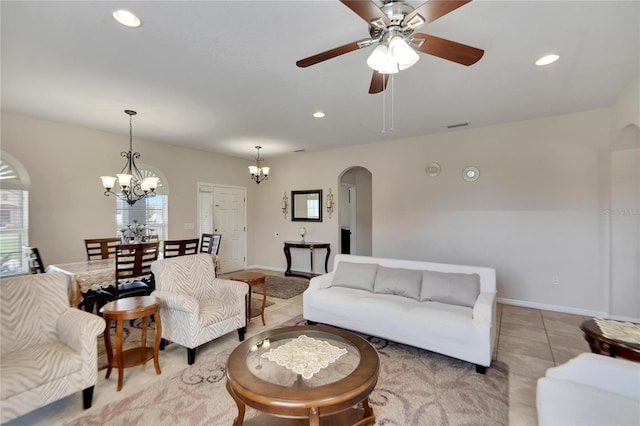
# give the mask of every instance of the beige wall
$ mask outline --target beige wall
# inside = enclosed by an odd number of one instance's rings
[[[262,214],[251,224],[249,264],[283,267],[282,240],[297,239],[297,225],[282,217],[278,208],[282,193],[294,189],[337,188],[339,174],[355,164],[372,172],[373,234],[373,255],[378,256],[491,266],[497,268],[499,297],[510,302],[577,312],[606,312],[606,286],[602,281],[609,273],[603,269],[607,239],[602,230],[602,213],[606,200],[601,190],[600,170],[609,148],[609,110],[596,110],[586,112],[473,129],[467,129],[409,139],[285,157],[271,162],[274,174],[258,194]],[[307,225],[308,240],[330,242],[335,252],[339,246],[339,214],[321,223]],[[479,167],[481,177],[475,182],[464,182],[461,170],[470,165]],[[442,171],[438,177],[429,177],[424,170],[431,161],[441,163]]]
[[[372,255],[378,256],[491,266],[497,269],[499,297],[504,301],[538,307],[594,314],[609,312],[609,225],[603,212],[609,206],[611,197],[609,166],[612,129],[611,110],[603,109],[479,128],[459,129],[439,134],[325,151],[294,154],[268,160],[272,170],[269,180],[258,186],[249,180],[245,160],[134,139],[134,148],[142,153],[142,161],[160,169],[170,183],[170,238],[188,237],[195,231],[184,231],[184,223],[196,223],[196,182],[207,182],[247,187],[248,247],[247,264],[283,269],[286,265],[282,249],[284,240],[297,240],[300,223],[284,218],[280,208],[283,192],[318,188],[338,194],[339,175],[352,166],[363,166],[372,173]],[[89,228],[94,236],[109,235],[113,229],[113,199],[102,196],[98,175],[122,168],[119,152],[126,148],[127,137],[5,113],[2,117],[2,149],[20,160],[31,175],[31,243],[42,248],[50,263],[80,259],[84,256],[82,242]],[[339,248],[340,216],[335,211],[330,219],[325,213],[323,223],[305,223],[308,241],[330,242],[335,255]],[[481,177],[475,182],[464,182],[461,171],[470,164],[479,168]],[[434,160],[443,167],[439,177],[428,177],[425,166]],[[623,123],[629,107],[621,107],[615,117]]]
[[[83,242],[85,238],[111,236],[115,234],[115,199],[104,196],[99,176],[119,172],[125,163],[119,152],[128,150],[128,134],[120,135],[47,121],[9,113],[2,113],[1,148],[22,163],[30,175],[29,244],[39,247],[45,264],[83,260],[86,256]],[[169,237],[173,239],[195,237],[197,232],[197,181],[249,187],[249,193],[254,190],[246,172],[249,161],[137,139],[134,126],[134,150],[141,153],[140,163],[152,165],[163,173],[169,183]],[[185,224],[194,224],[196,229],[186,230]]]

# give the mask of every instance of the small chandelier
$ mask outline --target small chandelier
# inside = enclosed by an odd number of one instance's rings
[[[123,111],[130,116],[130,146],[128,152],[121,152],[121,156],[126,158],[127,160],[121,172],[115,176],[101,176],[102,183],[105,190],[104,195],[108,196],[112,194],[131,205],[134,205],[138,200],[156,195],[155,191],[158,185],[158,178],[154,176],[144,177],[136,165],[134,160],[140,158],[140,153],[136,152],[134,153],[132,147],[132,116],[137,114],[137,111],[127,110]],[[116,192],[112,191],[117,180],[122,192]]]
[[[256,166],[248,166],[250,173],[251,178],[258,184],[263,181],[268,179],[270,168],[265,166],[260,167],[260,162],[264,160],[260,157],[259,150],[263,147],[259,146],[254,146],[258,151],[257,157],[255,158],[256,162]]]
[[[389,32],[386,40],[376,47],[367,60],[368,66],[374,70],[382,74],[393,74],[397,73],[401,70],[407,69],[417,63],[419,59],[418,55],[407,43],[399,30],[392,29]]]

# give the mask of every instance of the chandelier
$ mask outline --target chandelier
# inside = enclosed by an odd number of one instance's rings
[[[369,67],[382,74],[393,74],[397,73],[401,70],[405,70],[417,63],[419,59],[418,55],[409,45],[405,40],[401,29],[391,28],[386,35],[386,39],[378,46],[374,50],[368,58],[367,63]]]
[[[102,183],[105,190],[104,195],[108,196],[111,194],[133,206],[138,200],[156,195],[155,191],[158,185],[158,178],[154,176],[144,177],[136,165],[135,160],[140,158],[140,153],[132,151],[132,116],[137,114],[137,111],[128,110],[123,111],[130,116],[130,144],[128,152],[121,152],[121,156],[127,159],[125,165],[121,171],[116,177],[110,176],[101,176]],[[117,181],[120,188],[120,192],[112,191],[116,182]]]
[[[260,156],[259,152],[262,147],[260,146],[254,146],[258,151],[257,157],[255,158],[256,162],[256,166],[248,166],[250,173],[251,178],[258,184],[263,181],[268,179],[270,168],[265,166],[260,166],[261,161],[263,160]]]

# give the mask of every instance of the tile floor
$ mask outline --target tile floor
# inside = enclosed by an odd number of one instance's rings
[[[535,402],[536,380],[542,376],[547,368],[563,363],[582,352],[588,352],[589,348],[578,326],[586,317],[581,316],[499,304],[497,313],[498,335],[494,358],[509,365],[509,425],[537,425]],[[187,367],[186,350],[176,345],[170,345],[160,355],[162,374],[157,376],[151,363],[125,370],[124,385],[121,392],[116,392],[117,374],[108,379],[104,379],[104,371],[100,375],[94,392],[93,409],[135,393]],[[83,414],[81,393],[77,393],[5,424],[9,426],[28,425],[61,425]],[[250,336],[278,325],[302,313],[302,294],[287,300],[271,298],[275,305],[267,307],[265,317],[268,325],[262,326],[258,316],[249,323],[247,335]],[[208,352],[216,352],[238,345],[237,334],[231,333],[206,345],[198,350],[196,360]]]

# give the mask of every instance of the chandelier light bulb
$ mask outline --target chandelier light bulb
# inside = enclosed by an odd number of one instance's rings
[[[387,48],[384,44],[380,44],[380,45],[376,47],[367,60],[368,66],[374,70],[379,71],[384,65],[387,61]]]

